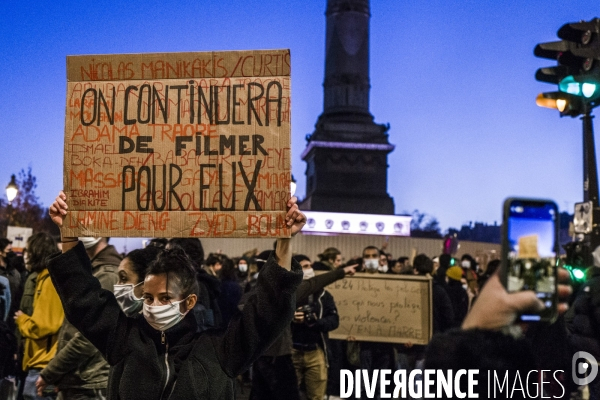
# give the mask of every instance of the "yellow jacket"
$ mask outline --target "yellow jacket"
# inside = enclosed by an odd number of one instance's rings
[[[51,280],[47,269],[44,270],[38,274],[33,302],[33,312],[31,316],[23,314],[16,319],[16,323],[21,334],[24,339],[24,346],[23,369],[27,370],[32,368],[43,369],[56,354],[58,342],[58,332],[64,320],[64,312],[61,301]]]

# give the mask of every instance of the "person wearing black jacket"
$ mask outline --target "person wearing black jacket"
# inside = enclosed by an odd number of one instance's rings
[[[600,246],[593,251],[594,265],[588,271],[588,276],[586,282],[578,291],[570,311],[570,317],[567,324],[570,334],[570,342],[574,351],[584,351],[589,353],[597,359],[595,360],[600,360]],[[590,395],[590,399],[600,399],[600,377],[596,377],[589,385]]]
[[[295,304],[294,293],[302,278],[298,265],[291,260],[290,239],[278,239],[276,250],[266,263],[258,280],[256,294],[249,299],[242,315],[233,319],[225,331],[210,331],[199,333],[193,313],[189,313],[196,301],[198,285],[189,259],[181,249],[165,250],[149,268],[144,284],[144,311],[142,316],[130,318],[123,313],[112,293],[103,290],[91,274],[91,267],[83,246],[77,239],[62,237],[63,253],[51,259],[49,265],[50,275],[64,306],[66,316],[101,352],[111,366],[108,391],[108,399],[234,399],[234,378],[246,369],[272,342],[292,320]],[[288,202],[286,223],[293,235],[300,231],[307,219],[296,206],[296,197]],[[60,228],[67,213],[66,195],[61,192],[50,208],[51,218]]]
[[[322,289],[317,292],[308,296],[305,302],[297,302],[297,308],[291,328],[293,345],[292,346],[292,359],[300,387],[305,384],[307,400],[322,400],[327,390],[328,350],[328,332],[336,329],[339,325],[339,318],[333,297],[328,291]],[[315,275],[309,258],[303,255],[297,255],[293,257],[302,267],[305,279],[310,279]]]
[[[270,347],[253,364],[253,374],[250,400],[296,400],[300,399],[295,369],[291,358],[292,348],[292,339],[291,328],[289,324],[284,331]],[[353,275],[356,271],[356,265],[350,265],[303,280],[296,290],[296,301],[300,304],[305,303],[311,294],[318,292],[328,285],[349,275]],[[257,258],[260,276],[264,268],[259,260],[267,258],[271,251],[263,251]],[[256,287],[245,294],[239,304],[243,307]]]

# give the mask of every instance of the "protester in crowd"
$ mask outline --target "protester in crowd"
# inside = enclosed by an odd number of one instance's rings
[[[22,294],[18,310],[20,310],[26,315],[31,316],[33,313],[33,304],[36,288],[37,278],[38,272],[31,270],[31,265],[29,262],[29,255],[26,247],[23,252],[23,253],[27,275],[24,285]],[[24,383],[27,376],[27,370],[23,368],[24,348],[24,341],[20,334],[19,329],[14,329],[18,340],[17,367],[18,367],[16,375],[18,387],[17,399],[23,399],[22,395],[24,387]]]
[[[36,382],[42,369],[46,367],[56,354],[58,343],[58,332],[64,320],[64,314],[63,307],[53,283],[50,278],[47,266],[48,260],[58,249],[55,241],[48,233],[36,233],[29,238],[26,246],[28,267],[37,274],[32,313],[28,315],[20,310],[15,313],[15,322],[24,341],[24,351],[22,365],[23,370],[27,372],[23,388],[23,399],[42,399],[47,397],[44,392],[44,396],[37,396]],[[48,392],[52,393],[54,389],[50,387]]]
[[[4,276],[0,276],[0,321],[6,322],[10,313],[11,303],[12,299],[11,298],[10,284],[8,279]]]
[[[479,270],[478,265],[475,259],[469,254],[464,254],[461,258],[461,262],[460,264],[463,269],[463,275],[467,281],[469,288],[474,294],[476,296],[479,290],[478,279],[479,279],[478,270]]]
[[[427,349],[425,368],[431,369],[456,371],[462,369],[496,370],[509,373],[512,382],[518,371],[523,377],[532,371],[539,371],[538,355],[533,350],[532,345],[536,340],[528,340],[519,334],[519,326],[511,326],[520,312],[528,311],[533,312],[540,311],[544,306],[533,291],[525,291],[508,294],[500,281],[497,273],[490,277],[463,323],[461,329],[451,330],[445,333],[434,335]],[[489,394],[485,374],[479,374],[481,380],[475,388],[479,398],[488,398]],[[569,286],[559,285],[558,292],[561,297],[568,296]],[[526,393],[516,392],[512,398],[524,398]],[[566,304],[559,304],[559,310],[563,313],[566,309]],[[543,328],[544,332],[553,327],[546,324]],[[562,389],[562,396],[569,395]],[[568,370],[567,366],[563,366],[562,370]],[[544,396],[553,397],[546,392]],[[546,391],[550,385],[546,385]]]
[[[244,288],[248,280],[249,270],[249,260],[245,257],[239,257],[241,258],[233,259],[237,275],[237,280],[239,284],[242,289]]]
[[[330,248],[325,249],[322,253],[318,255],[319,261],[314,263],[316,267],[315,270],[331,271],[336,269],[340,267],[342,263],[342,258],[341,253],[338,249],[333,247],[328,247]]]
[[[141,313],[143,304],[143,285],[149,265],[154,261],[162,249],[157,246],[148,246],[142,249],[137,249],[130,252],[125,257],[120,263],[118,269],[118,282],[114,286],[114,294],[117,301],[124,313],[130,317],[135,317]]]
[[[388,256],[386,252],[380,251],[379,260],[378,271],[381,273],[387,273],[389,270],[389,265]]]
[[[299,400],[299,390],[294,366],[292,360],[292,341],[291,326],[288,326],[279,337],[262,356],[255,361],[252,367],[253,374],[250,400]],[[324,273],[302,281],[296,291],[296,302],[300,304],[307,301],[310,295],[321,290],[326,286],[338,280],[343,279],[345,275],[353,275],[356,271],[356,265],[351,265]],[[265,250],[256,257],[260,277],[264,267],[264,259],[269,257],[271,250]],[[241,301],[241,306],[245,307],[247,300],[253,293],[253,288],[249,292],[245,293]]]
[[[113,295],[104,293],[89,271],[89,260],[83,256],[84,248],[75,238],[63,238],[63,253],[50,261],[49,268],[66,310],[67,317],[104,355],[111,366],[108,398],[234,399],[233,379],[251,364],[291,321],[295,307],[294,293],[301,280],[297,263],[292,270],[290,239],[277,239],[277,249],[264,266],[257,284],[255,295],[250,297],[241,317],[232,320],[224,333],[208,332],[197,334],[197,325],[190,311],[196,303],[198,287],[192,263],[182,250],[176,248],[163,251],[149,268],[144,283],[144,299],[143,318],[128,318],[122,311]],[[286,223],[294,236],[307,221],[296,205],[296,199],[292,198],[287,205]],[[61,192],[50,208],[52,219],[60,228],[67,213],[66,195]]]
[[[433,267],[433,271],[431,275],[434,276],[436,275],[438,268],[439,270],[440,265],[440,261],[439,256],[435,256],[437,257],[432,258]]]
[[[6,238],[0,238],[0,276],[3,276],[9,280],[9,290],[11,294],[11,299],[9,312],[12,316],[16,311],[20,301],[20,295],[22,292],[22,281],[21,276],[15,267],[14,260],[16,256],[12,249],[12,242]],[[12,319],[8,319],[10,328],[14,328],[14,322]]]
[[[237,269],[235,267],[234,261],[228,258],[223,258],[222,263],[222,267],[220,271],[221,287],[221,291],[218,300],[219,308],[221,312],[223,326],[227,326],[232,317],[239,312],[238,305],[242,296],[242,289],[239,284],[238,281]]]
[[[388,343],[362,341],[359,342],[360,362],[361,369],[366,370],[370,376],[375,370],[392,369],[394,364],[394,349],[392,344]],[[378,248],[374,246],[367,246],[363,251],[362,255],[363,263],[363,271],[374,274],[379,273],[379,268],[380,252]],[[380,399],[379,383],[376,383],[375,399]]]
[[[438,257],[439,261],[439,266],[432,276],[433,276],[433,279],[443,286],[445,286],[447,282],[447,278],[446,271],[451,267],[452,257],[448,254],[442,254]],[[462,268],[461,271],[461,276],[462,274]]]
[[[401,257],[391,263],[392,267],[389,269],[388,273],[393,274],[413,274],[412,266],[410,265],[408,257]]]
[[[462,286],[463,275],[462,267],[454,266],[446,270],[447,282],[445,288],[450,300],[453,309],[454,319],[452,326],[457,327],[461,325],[469,309],[469,297],[466,290]]]
[[[66,318],[59,332],[58,343],[58,349],[56,355],[41,372],[36,383],[38,395],[41,396],[44,389],[50,384],[58,387],[61,398],[66,399],[76,398],[97,399],[101,400],[106,398],[109,366],[102,355]],[[83,244],[92,266],[92,274],[98,281],[103,289],[112,292],[118,280],[117,270],[122,258],[113,246],[108,244],[108,238],[100,237],[83,237],[79,239]]]
[[[367,246],[363,251],[362,255],[363,267],[363,272],[373,273],[377,273],[379,269],[379,249],[374,246]]]
[[[595,360],[600,360],[600,245],[592,252],[593,260],[593,266],[589,269],[587,278],[584,284],[578,291],[572,306],[572,314],[569,319],[568,327],[570,334],[570,341],[574,351],[584,351],[589,353],[597,359]],[[598,377],[589,384],[590,399],[600,399],[600,378]]]
[[[304,384],[307,400],[323,400],[327,387],[328,332],[336,329],[339,325],[339,318],[333,297],[325,288],[311,294],[305,302],[297,302],[297,307],[291,328],[292,334],[292,359],[300,387]],[[294,259],[301,265],[304,275],[304,279],[309,279],[315,276],[310,259],[304,255],[295,255]]]
[[[436,280],[432,280],[432,309],[433,333],[443,332],[455,326],[454,317],[454,313],[451,302],[445,287]],[[401,367],[407,371],[407,375],[414,369],[422,369],[425,356],[426,346],[407,343],[396,347],[402,360]],[[414,258],[413,263],[414,274],[422,276],[431,276],[433,269],[433,263],[431,259],[424,254],[419,254]]]
[[[196,279],[199,285],[198,299],[194,307],[193,312],[196,319],[199,331],[220,327],[222,324],[222,315],[218,304],[221,288],[221,283],[219,279],[208,272],[203,268],[204,258],[204,250],[200,240],[196,238],[171,238],[165,248],[172,248],[176,246],[182,248],[191,260],[196,274]]]
[[[211,275],[215,277],[218,277],[218,275],[222,267],[222,257],[219,255],[212,253],[210,254],[209,254],[205,262],[204,269],[207,272]]]
[[[454,315],[450,299],[445,289],[434,280],[433,282],[432,289],[433,331],[434,333],[446,331],[454,326]],[[433,271],[433,264],[431,259],[424,254],[418,254],[413,261],[413,266],[416,275],[426,276],[430,276]]]

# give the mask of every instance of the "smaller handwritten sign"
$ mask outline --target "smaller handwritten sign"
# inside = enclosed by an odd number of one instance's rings
[[[432,337],[432,284],[430,278],[418,276],[359,273],[355,275],[336,282],[326,288],[334,298],[340,319],[340,326],[334,331],[329,333],[330,338],[346,340],[349,336],[361,341],[369,341],[399,343],[427,344]]]

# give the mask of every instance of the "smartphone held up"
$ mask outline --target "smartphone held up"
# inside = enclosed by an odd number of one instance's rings
[[[556,205],[553,201],[547,200],[516,198],[509,198],[504,202],[502,233],[502,264],[501,273],[503,282],[508,292],[516,292],[526,290],[533,290],[546,307],[538,313],[521,314],[519,319],[524,322],[553,322],[557,316],[557,266],[559,255],[558,230],[558,210]]]

